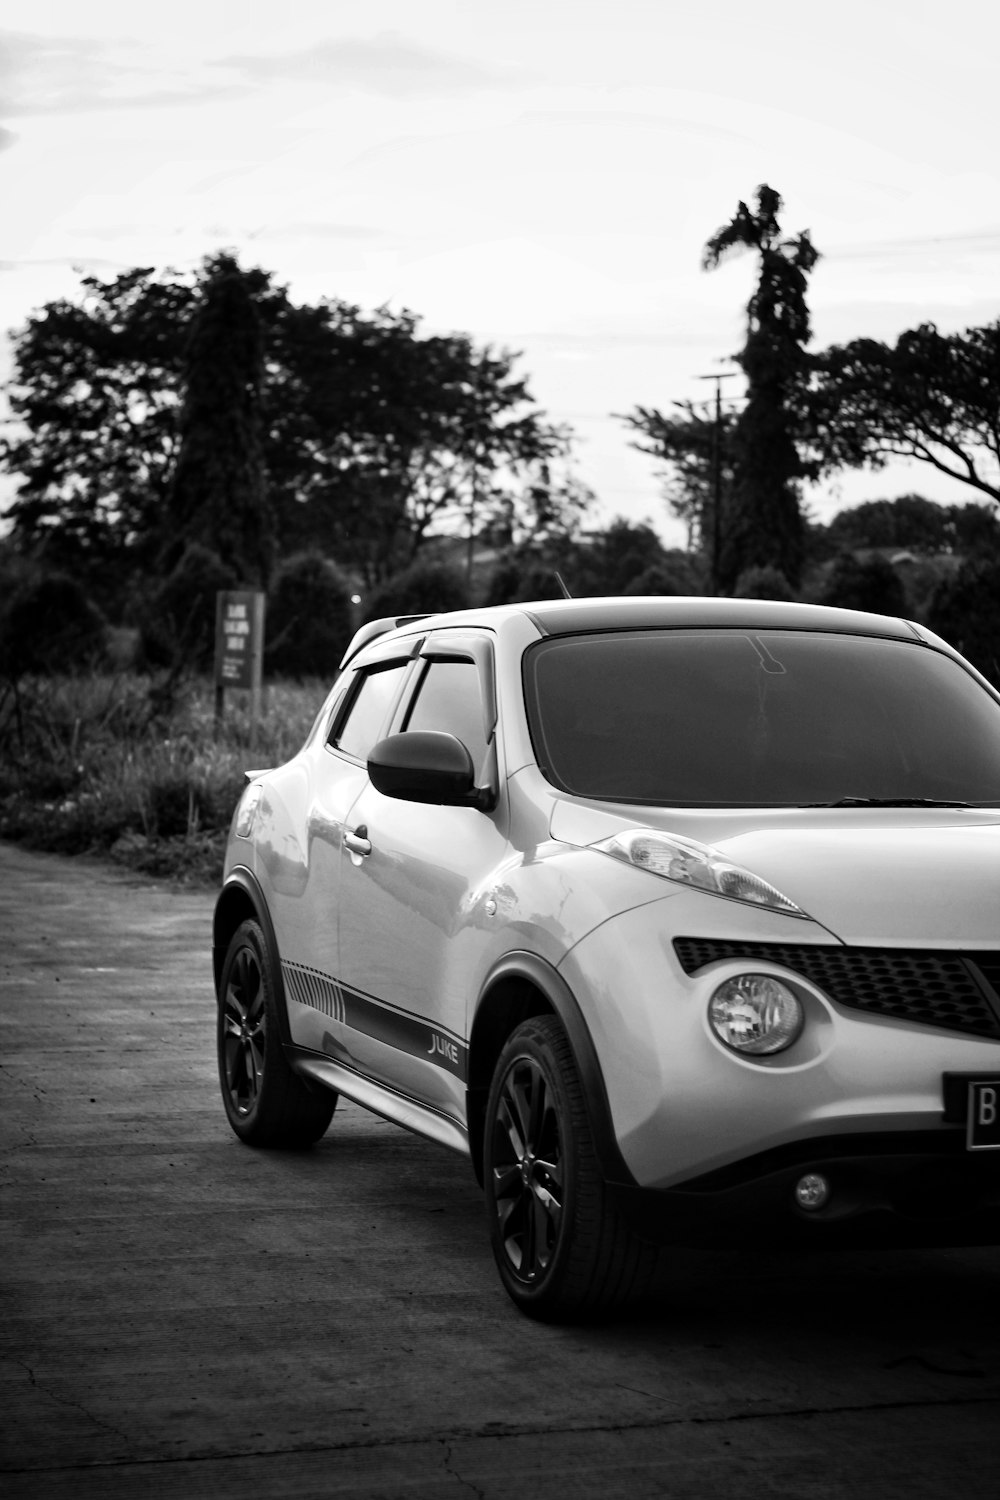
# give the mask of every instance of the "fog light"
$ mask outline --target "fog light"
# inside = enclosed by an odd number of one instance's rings
[[[789,987],[770,975],[747,973],[725,981],[714,992],[709,1005],[709,1022],[718,1038],[734,1051],[754,1055],[769,1055],[785,1049],[795,1041],[801,1032],[804,1018],[802,1005]]]
[[[799,1207],[807,1211],[817,1211],[826,1205],[831,1195],[831,1188],[827,1179],[821,1173],[807,1173],[797,1183],[795,1189],[795,1198]]]

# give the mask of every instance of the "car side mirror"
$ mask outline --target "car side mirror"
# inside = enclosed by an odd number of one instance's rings
[[[475,769],[468,748],[454,735],[438,731],[415,731],[391,736],[378,742],[369,753],[367,768],[372,785],[384,795],[398,799],[429,804],[474,807],[486,812],[495,805],[495,797],[491,789],[475,787]]]

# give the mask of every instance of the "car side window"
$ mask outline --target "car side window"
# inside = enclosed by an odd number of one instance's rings
[[[432,661],[427,663],[415,698],[403,726],[403,732],[437,730],[455,735],[469,750],[478,777],[484,762],[487,748],[481,688],[478,670],[474,662],[457,659]]]
[[[338,715],[328,742],[333,747],[362,761],[366,760],[372,747],[376,743],[409,665],[407,661],[366,672],[351,697],[345,713]]]

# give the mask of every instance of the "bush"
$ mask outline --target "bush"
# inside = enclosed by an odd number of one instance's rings
[[[25,578],[15,587],[0,615],[0,672],[14,680],[28,673],[73,672],[86,665],[93,665],[103,652],[105,626],[103,618],[75,580],[61,573],[40,573]]]
[[[495,565],[490,581],[486,599],[487,605],[500,605],[517,602],[563,598],[557,577],[555,565],[529,553],[509,553]]]
[[[761,600],[794,601],[796,596],[782,571],[774,566],[752,566],[739,575],[734,590],[734,597]]]
[[[661,560],[656,560],[636,576],[624,589],[625,596],[691,596],[704,592],[704,587],[697,568],[684,555],[668,554]]]
[[[894,568],[883,556],[877,554],[864,560],[851,553],[845,553],[836,559],[822,592],[819,602],[828,605],[888,615],[905,615],[907,611],[905,588]]]
[[[573,595],[581,597],[618,596],[632,592],[632,585],[653,568],[667,565],[667,555],[655,531],[646,523],[632,523],[618,516],[603,532],[595,533],[575,548],[568,583]]]
[[[365,620],[369,621],[386,616],[429,614],[467,608],[469,600],[465,584],[457,570],[445,563],[418,561],[374,590],[365,601]]]
[[[268,675],[279,674],[298,679],[309,676],[333,677],[354,631],[350,584],[336,566],[316,552],[304,552],[289,557],[278,569],[269,594],[267,607],[265,664]]]
[[[176,696],[172,717],[167,722],[154,712],[149,678],[92,674],[72,677],[27,677],[0,701],[0,835],[43,849],[103,853],[146,873],[215,882],[220,878],[223,846],[246,766],[280,765],[300,748],[325,694],[327,683],[269,685],[254,748],[249,749],[249,695],[232,694],[216,741],[212,683],[188,679]]]
[[[234,572],[214,551],[200,544],[190,544],[171,573],[154,593],[140,624],[142,656],[147,665],[158,667],[188,667],[193,670],[211,670],[214,661],[216,593],[239,587]]]

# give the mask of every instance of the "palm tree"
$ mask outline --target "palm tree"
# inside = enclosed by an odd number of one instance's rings
[[[748,249],[759,254],[761,272],[748,306],[747,343],[737,358],[748,380],[747,401],[737,423],[734,444],[734,481],[730,514],[723,518],[720,554],[716,562],[717,585],[732,591],[741,572],[751,567],[777,567],[793,586],[799,581],[804,551],[804,526],[797,482],[807,474],[794,439],[796,397],[803,387],[806,370],[805,345],[811,337],[806,295],[807,278],[819,257],[806,230],[793,239],[782,238],[778,217],[783,206],[780,194],[765,184],[757,189],[755,212],[741,201],[733,218],[708,240],[703,255],[703,269],[715,269],[732,254]]]

